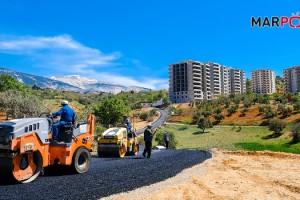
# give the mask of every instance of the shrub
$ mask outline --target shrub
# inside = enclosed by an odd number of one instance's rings
[[[158,145],[163,145],[163,146],[165,145],[164,140],[164,135],[166,131],[160,130],[155,134],[155,141],[157,141]],[[169,136],[169,148],[176,148],[176,147],[178,143],[178,142],[175,137],[174,133],[172,132],[167,131],[167,132]]]
[[[269,122],[269,126],[268,124],[269,130],[274,131],[275,134],[280,134],[283,129],[285,128],[286,124],[283,120],[277,119],[271,119]]]
[[[216,123],[220,123],[223,118],[224,120],[224,115],[220,113],[216,115],[214,116],[216,117],[214,117],[216,121]]]
[[[279,104],[277,108],[277,109],[280,113],[284,113],[283,112],[285,109],[284,105],[280,104]]]
[[[293,110],[289,107],[285,108],[282,110],[282,113],[283,117],[287,117],[291,115],[292,111]]]
[[[259,106],[258,109],[260,114],[264,113],[264,109],[265,110],[263,106]]]
[[[184,109],[182,108],[178,108],[180,109],[176,109],[175,113],[179,115],[182,115],[184,111]]]
[[[300,123],[298,123],[298,124],[292,127],[291,130],[292,142],[295,143],[296,143],[300,142]]]
[[[184,118],[182,121],[183,124],[190,124],[194,121],[190,118]]]
[[[214,112],[217,114],[220,114],[222,112],[222,108],[221,107],[217,107]]]
[[[202,114],[204,117],[209,117],[211,114],[211,112],[207,111],[203,111]]]
[[[138,143],[139,144],[144,146],[145,144],[144,140],[144,136],[142,135],[137,137]]]
[[[152,116],[156,115],[157,109],[154,108],[150,110],[149,114],[152,118]]]
[[[264,117],[267,119],[271,119],[275,117],[276,116],[275,112],[271,111],[266,111]]]
[[[139,117],[140,117],[141,120],[146,121],[148,117],[149,116],[147,112],[142,112],[144,113],[141,113]]]
[[[296,102],[298,103],[294,103],[293,106],[294,110],[299,111],[300,109],[300,102]]]
[[[237,109],[236,106],[230,106],[227,110],[229,116],[236,112]]]
[[[153,117],[149,116],[147,118],[147,122],[152,122],[154,120]]]
[[[230,105],[230,100],[228,99],[226,99],[224,105],[225,103],[225,107],[228,108]]]
[[[245,116],[246,112],[248,112],[249,108],[246,107],[241,110],[242,116]]]

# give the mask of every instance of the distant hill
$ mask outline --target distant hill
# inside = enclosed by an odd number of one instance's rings
[[[141,87],[136,86],[132,86],[128,87],[122,85],[111,83],[102,82],[95,79],[92,79],[85,77],[77,75],[70,75],[68,76],[55,76],[49,77],[53,80],[55,80],[63,82],[80,88],[85,92],[104,92],[116,94],[121,92],[122,91],[136,91],[134,92],[149,90],[149,89]]]
[[[111,83],[107,83],[81,76],[77,75],[65,76],[54,76],[49,78],[40,76],[33,75],[25,73],[17,72],[16,71],[0,67],[0,74],[6,74],[10,75],[20,82],[26,85],[31,86],[36,85],[42,88],[47,88],[65,91],[79,92],[82,93],[94,92],[98,93],[103,92],[116,94],[122,91],[146,91],[151,89],[149,89],[136,86],[132,86],[128,87]]]

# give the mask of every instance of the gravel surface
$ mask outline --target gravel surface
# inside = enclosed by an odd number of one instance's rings
[[[140,187],[147,186],[174,176],[183,170],[198,164],[211,157],[211,153],[205,151],[187,150],[164,150],[160,151],[153,151],[152,157],[148,159],[141,156],[141,152],[136,156],[128,156],[122,159],[114,158],[103,158],[93,157],[90,170],[86,174],[66,175],[47,175],[38,177],[38,179],[31,183],[26,184],[6,185],[0,185],[0,199],[99,199],[99,198],[122,192],[126,192]]]

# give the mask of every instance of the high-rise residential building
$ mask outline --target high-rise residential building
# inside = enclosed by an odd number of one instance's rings
[[[241,93],[245,93],[246,91],[246,79],[245,72],[241,70],[238,69],[228,68],[229,78],[229,93],[233,93],[236,94]]]
[[[272,94],[272,93],[276,92],[275,81],[275,74],[273,70],[265,69],[260,69],[251,72],[252,78],[252,92],[258,94]]]
[[[284,80],[284,88],[285,92],[300,92],[300,66],[294,66],[296,67],[288,68],[283,70]]]
[[[245,74],[243,71],[234,69],[231,70],[219,64],[210,62],[204,63],[197,61],[187,60],[179,63],[169,65],[169,86],[170,100],[174,103],[194,102],[199,99],[212,99],[220,95],[228,95],[231,91],[234,93],[242,93],[246,91],[245,78]],[[233,75],[231,79],[231,73],[238,73],[240,76],[235,76]]]

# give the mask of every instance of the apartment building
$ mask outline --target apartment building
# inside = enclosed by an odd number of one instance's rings
[[[169,88],[170,100],[175,103],[193,102],[198,99],[203,99],[202,78],[202,69],[203,63],[201,63],[197,61],[183,61],[183,62],[175,64],[170,65],[169,68]]]
[[[284,88],[285,92],[300,92],[300,66],[294,66],[296,67],[288,68],[283,70],[284,80]]]
[[[239,94],[240,93],[245,93],[246,91],[246,79],[245,72],[241,70],[232,68],[228,68],[229,78],[230,79],[229,82],[230,82],[229,87],[229,93]]]
[[[194,102],[199,99],[212,99],[220,95],[228,95],[231,91],[235,93],[241,93],[246,91],[245,80],[245,73],[240,70],[236,70],[239,72],[239,76],[240,77],[236,77],[236,82],[239,82],[240,84],[231,85],[231,71],[224,66],[219,64],[210,62],[204,63],[197,61],[188,60],[178,63],[169,65],[169,86],[170,100],[174,103]],[[239,78],[242,80],[237,80]]]
[[[258,94],[271,94],[275,92],[276,92],[275,81],[275,74],[273,70],[265,69],[260,69],[251,72],[252,80],[252,92]]]

